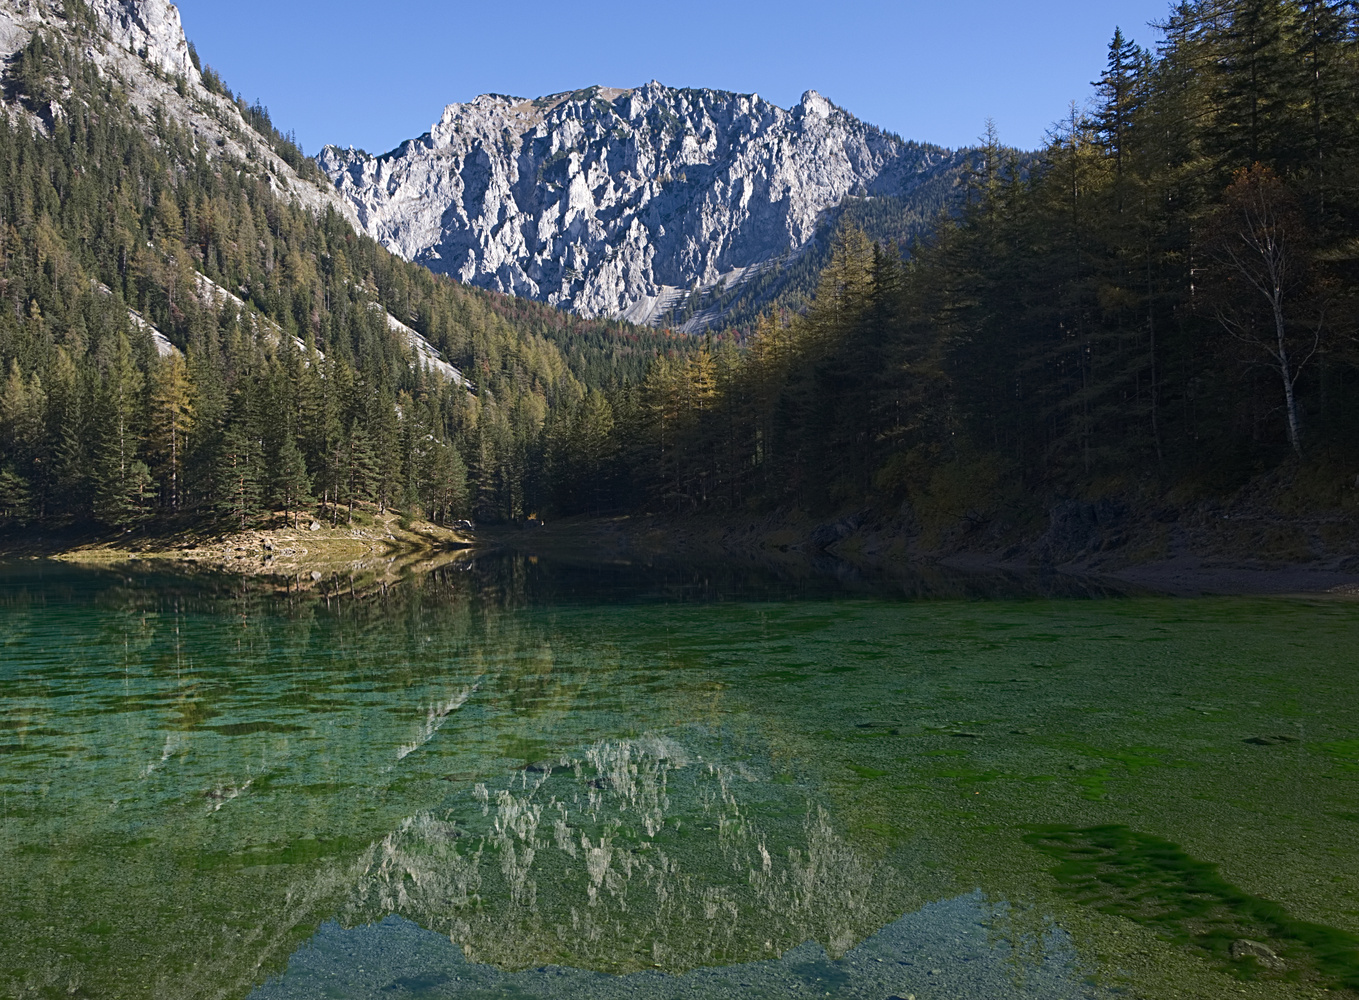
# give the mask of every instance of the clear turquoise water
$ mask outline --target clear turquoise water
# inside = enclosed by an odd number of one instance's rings
[[[792,996],[893,997],[1312,996],[1359,987],[1359,605],[1286,599],[961,599],[988,589],[953,582],[942,600],[681,571],[658,577],[587,572],[499,555],[368,597],[272,596],[232,582],[113,574],[32,564],[0,568],[0,995],[20,997],[640,997]],[[1230,955],[1237,940],[1263,941],[1284,960],[1282,970]]]

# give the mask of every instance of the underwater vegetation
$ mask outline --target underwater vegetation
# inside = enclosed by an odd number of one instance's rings
[[[1202,950],[1223,968],[1244,979],[1257,978],[1316,979],[1328,986],[1359,989],[1359,937],[1334,928],[1295,918],[1280,904],[1245,892],[1223,879],[1216,865],[1194,859],[1172,842],[1116,825],[1084,829],[1056,826],[1041,827],[1027,834],[1023,840],[1060,862],[1051,872],[1066,893],[1084,905],[1152,927],[1169,940]],[[1265,944],[1250,955],[1249,943]]]

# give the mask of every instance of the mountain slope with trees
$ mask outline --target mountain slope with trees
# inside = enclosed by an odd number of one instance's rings
[[[1355,318],[1359,271],[1359,26],[1352,4],[1307,0],[1201,0],[1172,8],[1159,52],[1148,54],[1115,34],[1091,110],[1072,109],[1031,171],[1004,157],[982,157],[977,195],[958,220],[945,220],[905,265],[894,247],[873,244],[856,225],[842,226],[806,314],[767,315],[742,354],[720,345],[655,365],[604,448],[627,473],[621,506],[673,512],[801,510],[816,518],[868,507],[939,544],[997,547],[1047,528],[1048,556],[1070,558],[1085,542],[1119,544],[1117,522],[1158,509],[1166,520],[1249,494],[1267,497],[1265,518],[1284,525],[1299,510],[1352,527],[1359,458],[1359,377]],[[1052,539],[1075,530],[1077,546]]]
[[[321,188],[302,198],[316,167],[272,123],[265,108],[238,101],[188,45],[192,74],[174,76],[149,56],[121,52],[94,11],[74,0],[42,9],[29,40],[6,67],[0,138],[0,524],[93,526],[120,531],[208,524],[246,528],[300,509],[335,522],[373,505],[445,522],[468,515],[511,520],[534,510],[541,489],[541,431],[548,409],[587,398],[587,386],[642,373],[654,353],[678,349],[672,337],[615,323],[579,320],[543,306],[464,287],[393,257],[354,229]],[[471,389],[422,365],[387,315],[410,325],[470,379]]]

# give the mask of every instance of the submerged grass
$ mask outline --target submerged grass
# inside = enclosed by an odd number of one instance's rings
[[[1359,771],[1359,739],[1331,741],[1321,745],[1321,749],[1335,758],[1337,769],[1345,771]]]
[[[1083,828],[1060,826],[1036,826],[1023,840],[1059,862],[1052,873],[1068,896],[1101,912],[1129,919],[1151,928],[1171,941],[1196,947],[1240,978],[1317,979],[1329,986],[1359,990],[1359,937],[1335,928],[1294,918],[1282,905],[1245,892],[1221,878],[1216,865],[1194,859],[1174,843],[1118,825]],[[1271,972],[1253,960],[1232,962],[1231,945],[1241,939],[1265,943],[1286,961],[1286,970]]]
[[[507,560],[430,576],[406,591],[327,603],[324,595],[211,589],[188,600],[159,579],[57,569],[0,581],[0,710],[0,772],[2,996],[62,996],[78,978],[88,996],[244,996],[323,920],[378,921],[401,899],[402,915],[452,936],[485,961],[619,972],[763,961],[812,937],[840,948],[925,905],[977,887],[996,899],[1043,899],[1042,916],[1101,950],[1095,966],[1143,998],[1226,995],[1220,964],[1277,996],[1312,996],[1314,985],[1356,985],[1355,939],[1242,892],[1171,844],[1102,822],[1152,830],[1218,858],[1240,851],[1278,860],[1274,891],[1299,913],[1352,931],[1356,861],[1354,650],[1359,634],[1354,607],[1280,602],[834,603],[613,604],[615,591],[534,568],[571,600],[539,606],[511,586],[527,565]],[[1130,917],[1167,941],[1143,953],[1106,945],[1099,910]],[[663,741],[578,774],[552,762],[630,744],[648,733]],[[1288,962],[1282,974],[1229,958],[1234,939],[1263,940]],[[835,977],[809,965],[800,984],[832,991]],[[391,842],[393,864],[368,870],[367,850]],[[441,708],[475,683],[476,693],[450,715]],[[826,809],[825,825],[808,825],[810,803]]]

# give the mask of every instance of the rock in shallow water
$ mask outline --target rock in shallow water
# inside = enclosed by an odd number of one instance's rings
[[[1233,960],[1238,961],[1253,959],[1263,967],[1276,971],[1284,971],[1287,965],[1273,950],[1263,943],[1245,939],[1238,939],[1231,944],[1229,951]]]

